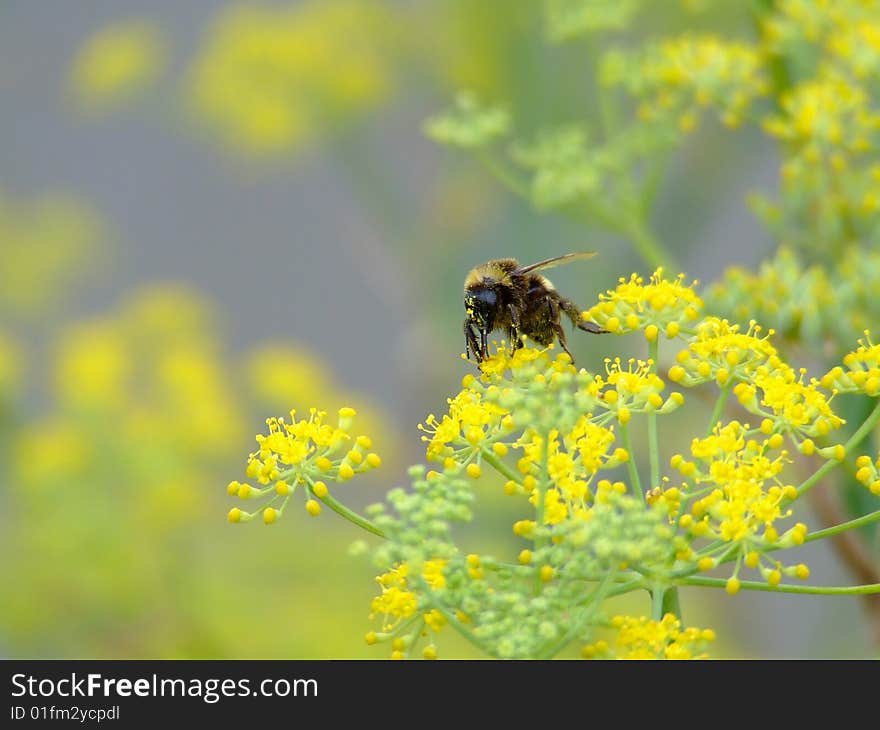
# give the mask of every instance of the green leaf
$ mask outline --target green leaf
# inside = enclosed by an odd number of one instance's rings
[[[431,118],[426,122],[425,132],[428,137],[440,143],[470,149],[478,148],[507,134],[510,126],[510,114],[504,107],[483,105],[472,92],[462,92],[457,96],[455,106],[451,111]]]
[[[579,36],[595,31],[614,29],[621,29],[627,26],[632,18],[639,9],[640,0],[545,0],[545,15],[548,35],[551,41],[559,43],[571,40]]]

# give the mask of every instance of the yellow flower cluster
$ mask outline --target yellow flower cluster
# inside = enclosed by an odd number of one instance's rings
[[[43,503],[28,520],[34,527],[69,536],[70,514],[76,514],[76,503],[89,494],[103,505],[94,519],[111,522],[124,532],[134,529],[131,525],[156,524],[155,530],[170,531],[191,523],[208,506],[210,491],[202,488],[211,481],[219,453],[227,453],[241,437],[239,425],[243,420],[233,393],[231,376],[221,363],[204,310],[206,303],[185,289],[157,286],[131,295],[118,309],[100,318],[80,322],[64,330],[53,348],[49,378],[52,401],[42,414],[17,430],[12,464],[13,478],[25,495],[43,495],[63,482],[70,487],[54,499],[51,511]]]
[[[165,68],[166,54],[164,39],[159,28],[147,21],[140,19],[132,19],[106,26],[92,36],[79,50],[73,64],[71,80],[72,89],[79,103],[87,109],[105,108],[125,102],[157,80]]]
[[[772,330],[764,337],[760,336],[762,329],[753,320],[745,333],[741,332],[739,325],[714,317],[707,317],[696,327],[696,336],[688,343],[688,348],[679,352],[676,358],[678,364],[670,368],[669,376],[672,381],[690,387],[713,380],[722,387],[735,380],[749,381],[759,367],[769,364],[773,367],[778,367],[782,364],[769,340]]]
[[[633,413],[670,413],[684,403],[684,397],[681,393],[673,392],[665,399],[661,394],[665,387],[664,381],[654,372],[655,366],[653,361],[629,360],[625,370],[622,365],[620,358],[605,361],[606,377],[597,376],[595,380],[596,386],[602,390],[601,396],[610,412],[614,412],[620,424],[627,425]]]
[[[381,618],[380,632],[370,631],[365,636],[366,642],[371,645],[391,639],[392,659],[403,659],[411,652],[418,637],[440,632],[447,623],[445,615],[437,609],[424,610],[415,624],[406,636],[402,636],[404,626],[419,610],[418,594],[410,590],[409,581],[411,577],[409,564],[404,563],[376,577],[376,581],[381,590],[380,594],[372,599],[370,620]],[[443,571],[447,560],[427,560],[422,566],[421,576],[431,591],[443,589],[446,583]],[[437,659],[437,650],[432,642],[423,649],[422,656],[426,659]],[[464,618],[463,614],[457,618]]]
[[[880,345],[875,345],[871,342],[870,333],[866,331],[863,338],[858,341],[859,346],[856,350],[849,353],[842,359],[844,367],[836,366],[823,377],[821,383],[824,388],[843,393],[849,393],[860,392],[872,397],[880,396]]]
[[[697,564],[700,571],[715,568],[721,557],[736,561],[733,574],[726,584],[731,595],[739,590],[738,574],[742,565],[759,570],[768,584],[777,585],[783,574],[805,579],[809,576],[808,567],[802,564],[787,567],[765,555],[769,548],[798,546],[806,540],[807,528],[802,522],[796,524],[780,535],[776,522],[791,516],[791,510],[785,508],[799,497],[797,488],[782,481],[780,475],[788,461],[787,452],[781,449],[784,437],[777,433],[761,439],[751,437],[763,431],[751,431],[748,425],[733,421],[724,425],[718,424],[711,435],[703,439],[694,439],[691,446],[692,462],[678,454],[672,457],[671,465],[690,481],[672,489],[672,513],[679,509],[682,495],[691,502],[688,511],[678,518],[678,525],[694,536],[719,541],[714,547],[702,552]]]
[[[679,38],[667,39],[651,47],[639,59],[620,52],[607,55],[602,71],[602,82],[607,85],[623,85],[642,101],[638,114],[644,121],[676,115],[681,131],[688,132],[694,129],[698,121],[697,113],[700,107],[716,106],[724,123],[733,126],[738,124],[755,98],[767,93],[770,87],[758,49],[743,42],[725,41],[713,35],[701,36],[688,35]]]
[[[804,383],[804,372],[797,373],[780,358],[769,340],[772,330],[765,336],[761,336],[762,328],[753,322],[744,334],[738,326],[716,317],[707,317],[697,328],[696,337],[677,356],[677,365],[670,367],[669,379],[690,387],[713,380],[722,388],[730,388],[745,409],[772,422],[767,434],[773,430],[803,437],[825,436],[845,422],[831,410],[828,396],[819,390],[821,384],[816,378]],[[836,449],[828,453],[820,452],[830,457],[838,453]],[[813,453],[808,444],[804,452]]]
[[[439,418],[432,414],[427,417],[424,425],[418,426],[426,435],[421,438],[427,442],[427,458],[431,461],[443,461],[450,458],[450,464],[460,461],[468,455],[477,455],[481,449],[492,444],[495,439],[512,429],[512,420],[508,416],[508,411],[493,403],[487,402],[481,393],[468,387],[475,384],[474,376],[470,375],[463,379],[464,389],[455,397],[447,400],[449,407],[448,413]],[[486,371],[507,360],[500,352],[486,363]],[[515,367],[518,362],[515,355],[509,362]]]
[[[102,224],[95,212],[81,201],[58,195],[48,195],[31,200],[19,200],[6,196],[0,191],[0,309],[6,317],[28,315],[40,312],[58,301],[78,278],[100,264],[99,243],[102,238]]]
[[[692,486],[684,485],[689,496],[705,495],[694,500],[690,507],[690,513],[681,517],[680,524],[695,535],[731,542],[755,539],[763,532],[765,539],[768,531],[774,543],[778,535],[773,522],[789,516],[790,512],[783,512],[783,505],[797,498],[797,489],[783,484],[778,477],[788,461],[786,451],[780,451],[783,441],[782,435],[775,434],[766,439],[752,439],[747,425],[733,421],[723,426],[719,424],[711,435],[703,439],[693,439],[690,452],[695,461],[687,461],[680,455],[672,456],[671,465],[689,479]]]
[[[289,424],[283,417],[267,419],[268,433],[255,436],[260,449],[249,456],[246,474],[264,487],[255,487],[247,483],[231,482],[227,489],[229,494],[245,500],[268,498],[263,508],[263,521],[270,525],[283,513],[289,498],[299,485],[303,485],[307,497],[306,510],[314,516],[321,512],[320,504],[313,498],[323,501],[331,499],[324,479],[340,482],[349,480],[356,474],[378,467],[381,463],[380,457],[370,450],[373,444],[369,437],[362,435],[353,439],[350,432],[356,413],[354,409],[346,407],[339,410],[337,426],[324,423],[325,412],[312,408],[307,419],[296,420],[296,411],[291,411]],[[227,514],[230,522],[250,521],[257,513],[234,508]],[[352,442],[348,451],[341,453]]]
[[[605,659],[612,658],[633,660],[660,659],[679,660],[709,658],[705,651],[706,645],[715,640],[715,632],[710,629],[682,628],[681,623],[673,614],[667,614],[659,621],[645,617],[615,616],[610,623],[617,632],[612,646],[604,640],[584,646],[581,652],[582,657],[589,659]]]
[[[880,115],[870,109],[866,92],[862,88],[839,76],[829,76],[825,78],[805,82],[797,86],[783,97],[781,114],[765,119],[764,128],[767,133],[786,142],[806,146],[804,153],[807,159],[816,162],[824,152],[864,153],[872,148],[871,138],[880,127]]]
[[[595,322],[611,332],[619,334],[642,329],[648,341],[655,341],[660,331],[670,338],[674,338],[691,326],[699,317],[704,304],[694,290],[697,281],[685,286],[683,273],[673,280],[663,279],[663,268],[658,268],[646,283],[642,276],[633,273],[629,280],[621,278],[617,287],[599,296],[600,302],[582,314],[583,319]]]
[[[880,44],[877,22],[880,5],[876,0],[784,0],[777,3],[773,13],[764,14],[761,18],[762,46],[765,53],[771,56],[795,54],[805,43],[816,47],[827,54],[823,57],[827,65],[851,72],[861,79],[867,76],[876,66]]]
[[[877,460],[872,461],[871,457],[866,455],[860,455],[856,461],[856,479],[870,490],[873,495],[880,496],[880,456]]]
[[[218,14],[191,71],[191,91],[196,112],[232,146],[256,154],[290,151],[323,134],[352,115],[374,107],[390,94],[393,86],[391,59],[386,55],[392,24],[376,5],[349,0],[312,0],[285,6],[233,4]]]
[[[876,14],[880,9],[875,2],[875,15],[852,22],[840,24],[829,36],[826,44],[829,51],[861,81],[880,71],[880,24]]]

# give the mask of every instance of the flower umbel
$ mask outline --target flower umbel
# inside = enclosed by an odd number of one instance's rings
[[[353,408],[345,407],[339,410],[336,426],[325,423],[326,412],[311,408],[308,419],[296,419],[296,411],[291,411],[289,424],[283,417],[267,419],[268,433],[255,436],[259,449],[249,455],[246,476],[264,486],[256,487],[248,483],[231,482],[227,489],[228,493],[243,500],[261,500],[264,523],[271,524],[282,515],[291,496],[299,486],[303,486],[307,512],[315,517],[321,512],[320,505],[314,498],[328,503],[336,510],[336,502],[330,496],[325,481],[342,482],[379,466],[382,459],[371,450],[372,440],[364,434],[353,438],[351,431],[356,413]],[[228,514],[229,522],[250,521],[257,513],[234,508]]]

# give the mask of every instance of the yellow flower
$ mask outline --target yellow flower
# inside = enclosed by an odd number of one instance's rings
[[[847,354],[843,359],[843,364],[845,368],[837,366],[831,370],[822,378],[821,383],[824,388],[843,393],[861,392],[872,397],[880,396],[880,345],[875,345],[871,342],[870,333],[866,331],[863,339],[859,339],[857,349]]]
[[[868,140],[880,127],[880,115],[871,111],[865,91],[842,76],[829,75],[824,78],[804,82],[794,88],[783,97],[781,114],[766,119],[764,127],[768,134],[785,141],[807,146],[810,154],[826,148],[853,153],[864,152],[872,148]]]
[[[803,370],[798,375],[788,366],[771,371],[764,367],[758,368],[754,377],[754,384],[763,394],[760,400],[760,407],[755,407],[740,400],[746,408],[756,413],[767,415],[786,431],[813,437],[826,435],[843,425],[844,420],[835,414],[831,408],[828,397],[819,390],[820,382],[813,378],[805,384]]]
[[[78,52],[73,64],[71,79],[72,88],[80,103],[87,108],[104,107],[121,103],[145,89],[161,75],[166,63],[166,51],[163,37],[159,28],[145,20],[133,19],[106,26],[92,36]]]
[[[217,15],[191,69],[191,91],[196,111],[205,122],[215,128],[226,143],[247,153],[262,154],[294,150],[317,138],[344,119],[375,107],[390,95],[394,82],[389,48],[393,23],[378,6],[351,0],[312,0],[285,6],[232,4]]]
[[[707,317],[696,327],[696,337],[689,342],[687,349],[680,351],[676,359],[678,364],[669,370],[670,379],[683,385],[690,386],[714,380],[723,386],[732,380],[749,380],[758,367],[769,362],[776,366],[781,363],[774,348],[769,341],[772,330],[765,336],[760,336],[762,328],[752,321],[746,333],[740,332],[740,326],[715,317]]]
[[[375,578],[382,592],[371,601],[371,617],[378,614],[382,616],[382,630],[386,632],[394,629],[400,621],[413,615],[418,607],[418,599],[415,593],[407,589],[406,565],[383,574]]]
[[[706,644],[715,640],[715,634],[711,629],[682,628],[679,620],[673,614],[666,614],[661,621],[650,620],[645,617],[615,616],[611,621],[616,633],[613,647],[603,640],[582,648],[582,656],[587,658],[648,659],[703,659],[709,657],[704,651]]]
[[[310,485],[310,493],[322,499],[328,498],[329,491],[323,479],[346,481],[354,476],[377,467],[381,464],[381,459],[374,453],[364,453],[373,443],[367,436],[352,437],[350,430],[354,423],[356,412],[351,407],[344,407],[339,410],[337,424],[333,426],[325,422],[326,412],[311,407],[308,418],[297,419],[295,410],[290,411],[290,423],[283,417],[266,419],[268,433],[255,436],[259,449],[249,455],[246,471],[247,476],[268,487],[258,490],[243,484],[237,490],[238,497],[261,498],[268,495],[268,506],[281,499],[281,507],[275,511],[274,516],[280,516],[286,503],[298,484],[306,483]],[[306,504],[307,511],[314,516],[320,514],[321,506],[318,501],[309,499]]]
[[[642,277],[634,273],[629,280],[621,278],[617,288],[599,296],[600,302],[582,314],[583,319],[593,321],[612,332],[620,334],[644,328],[653,325],[668,335],[677,336],[681,329],[689,327],[698,318],[704,304],[694,290],[695,282],[685,286],[683,273],[671,281],[663,278],[663,269],[658,267],[646,285]]]
[[[481,392],[466,386],[456,397],[447,400],[450,412],[439,420],[432,414],[428,416],[424,425],[418,427],[426,434],[421,439],[427,443],[427,458],[432,461],[441,461],[448,456],[457,453],[471,453],[480,451],[483,442],[500,434],[503,429],[503,418],[508,412],[496,404],[486,401]],[[470,379],[469,386],[475,386],[474,382]]]
[[[641,55],[621,52],[607,54],[601,70],[601,80],[606,85],[621,85],[643,102],[639,109],[639,116],[646,121],[671,116],[678,119],[680,131],[689,132],[696,126],[695,110],[709,105],[717,107],[725,123],[733,125],[738,123],[753,100],[767,92],[769,84],[759,50],[747,43],[726,41],[711,35],[689,35],[668,39],[651,46]]]
[[[861,455],[856,461],[857,470],[856,473],[856,479],[867,488],[876,496],[880,496],[880,458],[874,461],[868,455]]]
[[[864,79],[880,70],[880,25],[875,17],[852,22],[841,23],[834,30],[828,38],[827,43],[828,50],[836,57],[860,79]]]
[[[79,200],[57,195],[48,195],[32,200],[19,201],[5,196],[0,189],[0,310],[7,316],[36,315],[61,300],[79,278],[100,269],[102,257],[102,224],[96,212]]]
[[[425,580],[432,590],[437,590],[446,587],[446,579],[443,572],[447,563],[446,560],[435,559],[435,560],[426,561],[422,569],[422,573]]]

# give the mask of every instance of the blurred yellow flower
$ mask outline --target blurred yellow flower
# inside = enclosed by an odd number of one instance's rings
[[[322,135],[345,119],[374,107],[388,97],[393,87],[393,71],[385,43],[392,25],[379,6],[353,0],[312,0],[283,6],[233,4],[218,13],[191,68],[189,86],[196,115],[220,134],[224,141],[245,152],[258,154],[293,150]]]
[[[866,92],[842,76],[830,76],[819,80],[813,80],[800,84],[782,98],[782,114],[772,117],[765,121],[764,127],[768,134],[786,141],[806,145],[805,153],[815,162],[821,151],[831,148],[839,152],[856,153],[868,151],[872,148],[871,138],[880,127],[880,115],[870,109]]]
[[[56,392],[63,403],[97,409],[123,406],[130,386],[134,363],[122,333],[109,322],[96,322],[76,325],[64,335],[56,356],[55,381]]]
[[[154,23],[141,19],[129,19],[106,26],[92,35],[78,51],[72,66],[70,80],[72,91],[79,103],[86,109],[105,108],[123,103],[155,82],[164,70],[166,63],[166,49],[162,32]]]
[[[0,189],[0,309],[7,315],[31,315],[40,312],[60,299],[72,281],[82,274],[91,273],[100,257],[95,256],[103,233],[101,224],[95,213],[79,201],[60,195],[45,195],[34,200],[20,201],[5,196]]]

